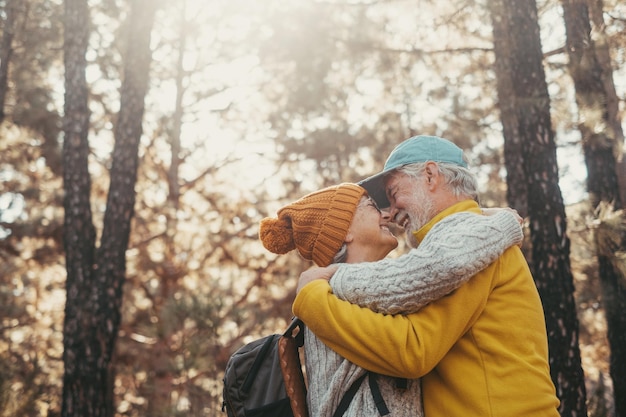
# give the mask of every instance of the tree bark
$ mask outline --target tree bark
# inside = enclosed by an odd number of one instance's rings
[[[492,9],[492,24],[495,55],[494,67],[497,75],[496,79],[498,96],[498,103],[504,138],[504,155],[507,172],[507,189],[506,196],[508,204],[517,210],[522,217],[526,217],[528,213],[528,189],[522,156],[522,138],[518,132],[518,122],[515,110],[516,104],[513,88],[511,61],[507,56],[510,49],[508,32],[510,24],[509,17],[502,9],[502,3],[494,1],[491,5]]]
[[[65,367],[62,416],[99,417],[110,417],[114,415],[113,387],[114,377],[111,360],[119,326],[123,284],[125,280],[125,254],[128,244],[131,221],[134,212],[135,194],[134,188],[137,176],[139,143],[142,133],[142,123],[150,60],[150,37],[156,5],[150,0],[133,0],[131,4],[128,38],[129,47],[124,59],[124,78],[122,85],[119,118],[114,131],[115,140],[110,175],[110,183],[100,247],[95,250],[95,235],[89,203],[90,183],[87,158],[89,151],[88,136],[89,120],[87,87],[85,79],[85,55],[89,33],[89,16],[87,2],[83,0],[67,0],[65,8],[66,30],[65,45],[66,85],[64,158],[65,217],[65,240],[68,277],[67,284],[66,316],[64,326],[64,361]]]
[[[497,63],[498,94],[504,129],[505,140],[516,152],[506,152],[507,184],[512,191],[521,190],[518,181],[528,184],[526,197],[532,246],[530,264],[544,307],[550,350],[551,375],[561,402],[559,410],[562,416],[586,416],[586,394],[578,341],[579,328],[574,299],[574,287],[569,258],[570,242],[566,232],[566,219],[562,196],[559,188],[556,149],[550,116],[550,102],[544,73],[536,4],[534,0],[492,0],[490,6],[494,31],[494,45]]]
[[[17,13],[16,8],[18,4],[18,0],[6,0],[3,9],[5,17],[3,32],[0,47],[0,122],[1,124],[5,117],[4,108],[6,97],[8,90],[8,83],[9,67],[13,50],[13,42]]]
[[[606,96],[606,107],[609,126],[608,127],[609,131],[613,133],[617,147],[615,155],[616,159],[616,172],[621,200],[615,207],[626,207],[626,154],[624,151],[624,134],[622,126],[622,119],[619,113],[619,104],[620,100],[617,94],[613,78],[613,68],[611,63],[609,38],[606,32],[606,26],[604,20],[603,0],[587,0],[590,20],[592,24],[592,37],[595,54],[599,64],[602,68],[601,76]]]
[[[64,351],[63,355],[64,369],[62,416],[105,416],[99,412],[105,405],[101,392],[105,391],[100,369],[101,348],[95,342],[94,319],[88,307],[94,302],[93,282],[95,241],[96,235],[90,205],[91,182],[88,169],[88,158],[89,152],[88,133],[89,125],[88,90],[85,77],[86,63],[85,55],[87,49],[89,33],[89,14],[86,0],[65,0],[65,26],[64,49],[65,83],[63,165],[65,219],[63,232],[67,275],[66,284],[66,300],[64,326]]]
[[[610,61],[602,65],[591,34],[591,24],[588,6],[586,0],[562,0],[566,32],[566,43],[569,60],[569,70],[574,82],[583,150],[588,173],[587,186],[595,215],[622,208],[623,197],[620,192],[617,161],[615,157],[620,155],[623,136],[621,125],[614,123],[614,109],[612,97],[616,96],[613,83]],[[610,223],[599,217],[600,222],[604,222],[603,227],[596,229],[595,238],[603,303],[607,320],[608,339],[611,351],[610,364],[610,372],[613,383],[616,416],[626,416],[626,314],[626,294],[625,277],[616,264],[620,261],[615,256],[617,251],[624,250],[624,243],[619,240],[611,241]]]

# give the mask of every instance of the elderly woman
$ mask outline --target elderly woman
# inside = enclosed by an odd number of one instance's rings
[[[503,209],[490,216],[462,213],[448,217],[433,229],[419,247],[400,257],[402,266],[397,269],[403,272],[385,280],[364,279],[356,285],[352,282],[350,291],[345,291],[330,280],[333,293],[351,303],[387,314],[403,314],[415,312],[430,302],[448,294],[490,264],[509,247],[521,243],[523,235],[516,215]],[[266,218],[261,221],[259,234],[265,248],[274,253],[283,254],[295,249],[303,257],[321,267],[340,262],[351,263],[376,261],[384,258],[398,245],[397,239],[388,228],[389,217],[381,211],[363,188],[355,184],[345,183],[309,194],[279,210],[276,218]],[[305,332],[305,364],[308,384],[307,403],[311,417],[334,417],[342,399],[352,386],[356,391],[348,406],[341,408],[344,416],[373,416],[389,412],[389,416],[423,416],[423,412],[419,380],[409,380],[400,385],[398,379],[369,373],[370,383],[362,381],[367,371],[346,360],[321,342],[308,328]],[[383,403],[376,400],[376,394],[382,394]],[[373,339],[385,335],[370,335]]]

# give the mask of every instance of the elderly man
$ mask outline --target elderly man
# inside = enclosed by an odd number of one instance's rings
[[[424,412],[427,417],[478,417],[491,416],[558,417],[558,401],[549,371],[547,338],[542,304],[528,266],[519,247],[511,247],[497,260],[448,296],[433,302],[417,313],[405,315],[386,315],[342,301],[333,294],[327,281],[332,276],[334,284],[348,283],[356,277],[383,278],[389,273],[391,259],[371,263],[344,265],[310,270],[301,275],[293,310],[322,341],[347,359],[364,368],[386,375],[409,378],[422,378]],[[360,183],[382,207],[388,207],[393,220],[406,231],[409,244],[416,248],[435,224],[452,214],[462,212],[480,213],[475,176],[469,171],[462,150],[448,140],[431,136],[415,136],[403,142],[392,151],[382,172]]]

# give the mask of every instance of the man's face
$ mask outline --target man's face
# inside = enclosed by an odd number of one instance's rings
[[[395,172],[388,176],[385,180],[385,186],[386,192],[390,205],[389,209],[392,220],[399,226],[405,230],[407,241],[411,247],[416,247],[418,243],[415,238],[412,232],[418,230],[431,220],[435,214],[433,201],[426,185],[426,177],[422,175],[416,179],[403,173]]]

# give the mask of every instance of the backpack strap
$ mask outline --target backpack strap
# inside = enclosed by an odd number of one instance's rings
[[[390,413],[386,405],[376,378],[377,374],[370,372],[366,372],[366,373],[353,382],[353,383],[343,396],[333,416],[334,417],[341,417],[347,410],[351,402],[366,376],[368,380],[371,393],[380,416],[384,416]]]
[[[299,352],[299,347],[303,346],[304,342],[304,323],[295,316],[290,325],[280,338],[278,344],[278,352],[282,374],[286,392],[289,399],[293,417],[308,417],[308,413],[306,397],[306,386],[302,369]]]
[[[291,338],[295,340],[298,347],[302,347],[304,344],[304,327],[305,325],[303,321],[297,317],[294,316],[289,326],[283,334],[284,337]],[[298,331],[294,336],[294,331],[297,327]]]
[[[401,389],[407,389],[408,387],[408,381],[406,378],[402,378],[399,377],[395,378],[396,384],[396,388]]]
[[[373,373],[374,372],[369,372],[369,378],[368,378],[370,390],[376,406],[381,416],[385,416],[385,415],[389,414],[389,410],[387,407],[383,397],[381,393],[380,388],[376,380],[377,374]]]
[[[340,402],[333,416],[334,417],[341,417],[347,410],[350,403],[354,397],[360,386],[363,381],[367,375],[367,373],[357,379],[350,387],[346,392]]]

